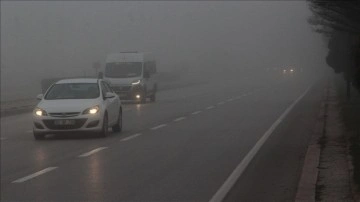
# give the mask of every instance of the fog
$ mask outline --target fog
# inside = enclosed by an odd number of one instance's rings
[[[300,66],[310,71],[325,66],[324,58],[327,48],[320,35],[313,33],[306,20],[311,14],[305,1],[265,1],[189,2],[181,1],[177,2],[163,1],[158,2],[138,1],[134,2],[122,1],[92,1],[88,2],[60,1],[53,2],[47,1],[30,2],[12,1],[1,1],[1,100],[5,101],[35,97],[40,91],[40,82],[43,78],[77,76],[95,76],[95,71],[92,67],[93,63],[98,61],[103,64],[107,54],[122,51],[149,51],[156,55],[159,72],[179,72],[205,79],[220,74],[224,76],[240,73],[244,69],[262,69],[292,65]]]

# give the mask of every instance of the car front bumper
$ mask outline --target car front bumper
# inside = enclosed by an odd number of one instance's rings
[[[144,94],[144,87],[141,85],[136,85],[132,86],[112,86],[113,89],[115,93],[119,96],[121,100],[139,100],[139,98],[137,98],[137,95],[143,96]]]
[[[102,129],[103,121],[100,114],[93,115],[89,114],[87,115],[82,115],[71,117],[66,117],[62,118],[58,117],[44,116],[40,117],[33,114],[33,129],[34,133],[51,134],[63,133],[70,132],[100,132]],[[58,123],[59,121],[64,123],[60,124]]]

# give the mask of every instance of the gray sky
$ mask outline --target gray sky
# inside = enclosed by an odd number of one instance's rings
[[[91,67],[93,62],[98,61],[103,62],[108,53],[131,50],[154,52],[158,60],[158,71],[170,71],[181,68],[199,72],[220,72],[228,70],[243,68],[258,68],[277,67],[287,65],[295,65],[307,68],[315,68],[319,65],[324,65],[325,46],[319,34],[313,33],[305,20],[311,15],[305,1],[235,1],[219,2],[209,1],[191,2],[181,1],[177,2],[163,1],[156,2],[140,1],[89,1],[55,1],[23,2],[19,1],[5,2],[1,1],[1,86],[2,100],[34,97],[36,93],[40,91],[40,79],[50,77],[67,76],[91,74],[95,71]]]

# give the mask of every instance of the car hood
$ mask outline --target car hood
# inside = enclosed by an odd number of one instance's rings
[[[131,83],[140,79],[142,78],[140,77],[133,77],[129,78],[106,78],[105,80],[110,83],[110,85],[116,86],[117,85],[131,85]]]
[[[97,105],[99,105],[99,103],[98,99],[66,99],[62,100],[42,100],[37,106],[42,109],[49,113],[66,112],[81,112],[90,107]]]

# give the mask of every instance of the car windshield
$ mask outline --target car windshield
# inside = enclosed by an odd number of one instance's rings
[[[63,84],[55,84],[50,88],[45,97],[46,100],[69,99],[93,99],[99,97],[100,93],[99,88],[97,83],[65,83]]]
[[[106,65],[105,72],[105,76],[111,78],[124,78],[137,77],[141,75],[142,71],[142,63],[140,62],[129,62],[125,63],[107,63]]]

